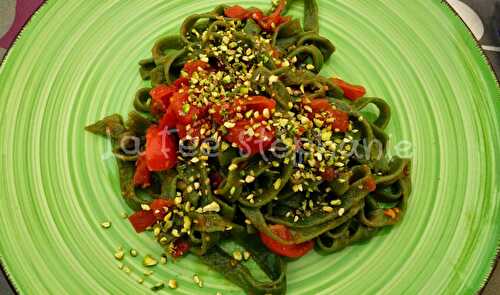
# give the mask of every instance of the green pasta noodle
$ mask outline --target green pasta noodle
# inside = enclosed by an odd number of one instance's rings
[[[385,130],[391,120],[391,108],[382,98],[366,97],[364,88],[322,75],[322,69],[337,50],[331,41],[319,34],[319,8],[316,0],[305,0],[303,21],[285,16],[291,1],[280,0],[266,14],[256,8],[222,5],[209,12],[189,16],[183,22],[178,35],[162,36],[154,43],[150,57],[139,61],[139,74],[150,86],[138,90],[133,101],[134,110],[129,113],[126,121],[116,113],[84,128],[90,132],[108,138],[117,164],[121,193],[126,204],[135,212],[129,219],[136,232],[150,231],[167,254],[178,257],[188,252],[249,294],[286,294],[286,262],[304,255],[314,247],[321,253],[333,253],[374,236],[383,228],[399,223],[407,209],[411,186],[411,160],[388,155],[389,137]],[[247,266],[246,261],[251,261],[267,276],[267,280],[256,279],[255,270]],[[245,255],[229,251],[224,245],[229,241],[243,247]],[[376,116],[367,110],[374,107],[378,110]]]

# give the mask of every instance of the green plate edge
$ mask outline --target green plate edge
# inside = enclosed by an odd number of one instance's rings
[[[0,72],[5,69],[5,65],[12,59],[13,53],[19,45],[20,41],[19,41],[27,31],[34,28],[36,24],[40,21],[49,10],[50,6],[55,1],[48,1],[38,10],[30,21],[20,34],[13,47],[8,51],[0,68]],[[449,8],[448,10],[451,15],[460,21],[463,30],[468,36],[471,42],[468,43],[469,49],[473,49],[475,54],[480,56],[484,63],[488,65],[491,77],[486,78],[496,80],[497,88],[499,87],[498,81],[495,77],[488,60],[479,45],[470,31],[463,22],[463,21],[447,3],[443,1],[442,4]],[[480,275],[483,278],[481,283],[478,287],[478,289],[482,287],[486,281],[492,269],[493,265],[491,262],[497,256],[500,249],[500,232],[498,229],[498,222],[497,225],[497,246],[496,251],[492,251],[492,252],[487,259],[488,262],[486,267],[482,268],[483,270]],[[5,263],[5,257],[0,254],[0,260],[10,281],[18,292],[22,292],[22,288],[20,288],[12,277],[10,273],[8,264]],[[494,102],[496,118],[500,118],[500,99]],[[499,151],[500,146],[497,140],[494,144]],[[497,181],[500,174],[498,167],[496,173],[497,177]],[[498,188],[497,190],[497,203],[498,201]],[[498,128],[496,136],[498,139]]]

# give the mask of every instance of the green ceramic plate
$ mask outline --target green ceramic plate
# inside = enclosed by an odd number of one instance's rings
[[[218,0],[127,0],[49,1],[28,24],[0,69],[0,253],[2,261],[16,288],[23,294],[144,294],[155,282],[176,278],[179,283],[178,294],[237,294],[241,291],[191,257],[157,267],[141,286],[135,281],[143,272],[140,258],[127,257],[123,262],[131,271],[131,275],[119,269],[113,254],[118,246],[137,248],[141,254],[160,254],[161,248],[146,235],[138,235],[119,215],[128,210],[120,196],[115,163],[109,154],[107,141],[84,132],[85,125],[111,113],[125,113],[132,108],[132,96],[142,83],[138,75],[137,61],[148,56],[153,42],[160,34],[177,31],[183,18],[193,13],[208,11],[217,4],[243,2]],[[500,237],[500,178],[499,87],[489,66],[469,31],[448,6],[440,1],[360,0],[339,1],[320,0],[322,33],[333,41],[338,49],[324,71],[366,85],[370,94],[386,98],[393,107],[395,115],[389,129],[393,147],[397,145],[414,159],[413,192],[406,217],[402,223],[367,242],[326,257],[313,253],[289,265],[289,294],[472,294],[480,288],[489,273]],[[202,290],[191,282],[195,272],[206,281]],[[243,3],[266,7],[268,0],[251,0]],[[106,231],[99,226],[103,220],[111,220],[114,224]],[[299,7],[295,6],[292,13],[299,15]]]

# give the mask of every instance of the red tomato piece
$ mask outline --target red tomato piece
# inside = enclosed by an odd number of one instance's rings
[[[248,13],[247,18],[251,18],[257,22],[257,23],[263,19],[264,19],[265,16],[263,12],[259,9],[255,8],[255,9],[249,11],[249,15]]]
[[[137,212],[136,212],[128,218],[130,222],[134,228],[137,233],[143,232],[147,228],[155,224],[157,220],[155,216],[152,211],[146,211],[142,210]]]
[[[350,84],[340,79],[336,78],[332,78],[333,82],[338,86],[344,91],[344,96],[349,99],[354,101],[362,97],[366,94],[366,90],[363,86]]]
[[[171,107],[170,106],[162,117],[159,122],[159,127],[161,130],[165,130],[165,128],[168,130],[175,128],[177,120],[174,109]]]
[[[151,103],[150,111],[152,115],[153,115],[156,117],[161,117],[165,111],[165,107],[163,103],[158,101],[153,100]]]
[[[247,19],[248,17],[249,10],[246,9],[238,5],[236,5],[224,9],[224,14],[226,17],[239,19],[242,20]]]
[[[349,117],[348,113],[339,110],[333,109],[328,111],[330,117],[336,118],[335,119],[335,120],[332,124],[332,129],[337,130],[340,132],[347,132],[349,128]]]
[[[190,61],[185,64],[183,68],[183,70],[189,74],[190,77],[194,72],[198,72],[201,67],[202,70],[206,70],[210,69],[210,64],[207,63],[200,60],[193,60],[195,61]]]
[[[292,258],[298,258],[303,256],[309,252],[314,246],[314,240],[312,240],[299,244],[286,245],[276,241],[261,232],[259,234],[261,240],[266,247],[273,252],[279,255]],[[289,230],[286,226],[279,224],[269,226],[269,227],[273,233],[279,237],[284,240],[290,241],[292,238],[291,234]]]
[[[331,125],[332,129],[340,132],[344,132],[348,131],[349,127],[349,115],[345,112],[334,108],[327,99],[315,99],[308,103],[314,113],[324,113],[325,119],[331,118],[335,118],[334,122]]]
[[[369,177],[364,181],[363,186],[364,184],[364,189],[370,192],[372,192],[376,190],[376,183],[373,177]]]
[[[144,154],[143,153],[138,159],[136,163],[136,168],[133,180],[135,186],[140,186],[143,188],[150,186],[151,182],[151,173],[148,168],[146,158]]]
[[[207,113],[208,109],[207,107],[201,107],[195,106],[189,103],[188,98],[188,93],[187,89],[184,89],[184,92],[178,92],[171,97],[171,104],[169,107],[174,115],[176,119],[176,124],[190,124],[196,121],[205,117]]]
[[[150,94],[153,100],[162,103],[165,109],[168,107],[170,101],[170,97],[175,93],[177,92],[178,88],[174,85],[167,85],[161,84],[153,88],[150,92]]]
[[[162,199],[155,199],[150,205],[151,210],[156,218],[157,220],[161,220],[165,217],[166,213],[165,208],[169,208],[173,207],[176,203],[172,200]]]
[[[240,101],[240,103],[244,106],[245,110],[252,110],[261,112],[266,108],[270,111],[275,109],[276,105],[276,101],[263,96],[253,96],[248,98],[248,99],[244,101]]]
[[[147,166],[150,171],[162,171],[170,169],[175,167],[177,159],[176,158],[176,144],[174,138],[168,131],[163,129],[159,129],[157,125],[153,125],[148,128],[146,135],[146,156]]]
[[[322,177],[324,181],[330,182],[336,179],[337,177],[337,173],[333,167],[327,167],[323,173],[322,172]]]
[[[280,0],[279,4],[278,5],[275,10],[270,16],[280,16],[283,12],[286,6],[286,4],[287,0]]]
[[[174,80],[174,84],[177,88],[181,89],[180,88],[186,87],[184,86],[189,86],[189,79],[186,77],[182,77],[178,78],[175,82]]]
[[[171,255],[174,257],[180,257],[187,253],[188,252],[190,248],[190,244],[186,241],[182,239],[177,239],[174,243],[174,247],[173,251]]]
[[[332,106],[328,100],[329,99],[314,99],[309,104],[314,113],[319,113],[333,109],[332,108]]]
[[[239,103],[237,102],[236,102],[232,105],[226,102],[225,103],[212,105],[211,107],[214,111],[214,112],[210,114],[210,116],[214,122],[220,125],[224,124],[225,115],[228,117],[233,117],[234,113],[236,112],[235,107]]]
[[[235,127],[229,129],[229,133],[225,136],[225,140],[238,145],[240,149],[249,154],[254,155],[260,152],[264,152],[268,150],[271,146],[274,140],[275,136],[275,132],[274,128],[268,130],[265,126],[261,126],[254,130],[255,136],[251,136],[247,134],[247,131],[252,124],[251,120],[242,120],[237,122]]]
[[[186,137],[188,135],[192,138],[198,138],[203,139],[204,137],[205,136],[201,134],[201,128],[205,127],[205,130],[210,129],[208,128],[210,121],[206,118],[195,121],[191,124],[189,130],[187,129],[187,125],[183,124],[177,124],[176,126],[179,138],[182,139]]]

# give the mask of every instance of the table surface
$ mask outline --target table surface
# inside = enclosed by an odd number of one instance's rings
[[[447,0],[451,6],[455,9],[469,27],[484,50],[486,55],[490,61],[498,77],[500,77],[500,0]],[[45,0],[0,0],[0,61],[17,36],[19,32],[32,15]],[[500,267],[495,267],[485,288],[483,289],[482,294],[487,295],[492,295],[499,294],[500,286]],[[9,295],[15,294],[12,287],[6,278],[5,272],[0,273],[0,294]],[[499,264],[500,257],[497,257],[496,266],[500,265]]]

